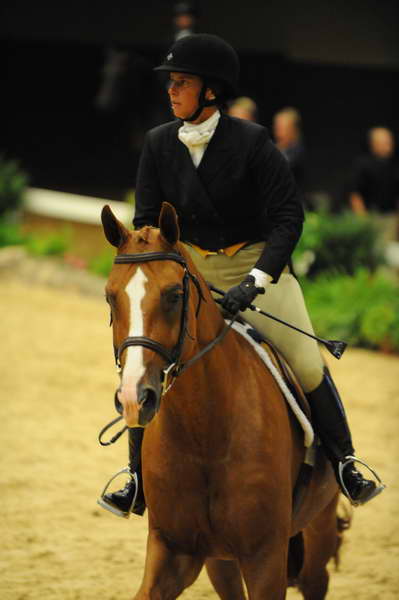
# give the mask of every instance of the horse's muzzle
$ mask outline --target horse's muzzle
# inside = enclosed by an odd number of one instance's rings
[[[161,396],[160,391],[160,386],[156,387],[149,385],[144,385],[140,384],[138,388],[139,421],[139,425],[144,426],[148,424],[159,410],[160,406],[160,400]]]

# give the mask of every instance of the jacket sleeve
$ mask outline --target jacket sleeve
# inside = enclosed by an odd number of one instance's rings
[[[264,209],[260,217],[266,243],[265,249],[255,265],[255,267],[272,276],[272,283],[277,283],[281,273],[289,261],[302,232],[304,213],[299,193],[287,161],[269,138],[266,129],[261,135],[252,155],[251,167],[256,178]]]
[[[144,144],[138,168],[136,182],[135,205],[135,213],[133,221],[134,228],[138,229],[146,225],[157,227],[162,204],[164,198],[160,186],[159,175],[152,145],[151,132],[148,132],[145,138]]]

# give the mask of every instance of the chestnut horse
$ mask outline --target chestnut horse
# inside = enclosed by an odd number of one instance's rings
[[[129,231],[115,217],[107,205],[102,211],[102,221],[106,237],[118,250],[105,292],[112,311],[114,350],[121,369],[121,384],[118,392],[127,425],[146,425],[142,451],[142,470],[149,525],[145,571],[136,599],[174,599],[195,581],[204,564],[217,594],[224,600],[245,600],[243,580],[250,600],[282,600],[289,584],[297,585],[306,600],[322,600],[325,596],[328,584],[327,561],[336,554],[339,543],[336,510],[338,490],[332,470],[323,453],[319,452],[311,481],[299,511],[293,516],[293,490],[304,455],[303,434],[291,414],[278,386],[254,349],[238,332],[228,328],[204,281],[180,241],[176,214],[172,206],[164,202],[157,228],[145,227],[138,231]]]

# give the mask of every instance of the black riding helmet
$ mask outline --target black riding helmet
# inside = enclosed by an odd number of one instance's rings
[[[164,72],[181,72],[196,75],[202,78],[203,84],[198,100],[199,106],[193,115],[185,120],[190,121],[196,120],[204,107],[215,105],[235,95],[237,91],[239,72],[239,60],[236,52],[231,45],[218,36],[211,34],[193,34],[184,37],[175,42],[169,50],[163,63],[153,70]],[[216,98],[212,100],[206,100],[205,95],[207,88],[213,88]]]

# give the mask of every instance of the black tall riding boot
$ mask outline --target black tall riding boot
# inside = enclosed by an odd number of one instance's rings
[[[338,482],[343,492],[354,505],[364,504],[382,491],[384,487],[375,473],[369,469],[376,477],[379,483],[378,487],[375,482],[364,478],[362,474],[355,468],[355,461],[362,462],[355,458],[351,435],[343,406],[338,392],[328,370],[325,369],[324,377],[320,385],[313,391],[306,394],[310,406],[315,429],[321,440],[326,454],[332,464]]]
[[[123,489],[112,493],[105,493],[108,486],[115,476],[110,480],[98,502],[102,507],[121,517],[128,518],[131,512],[142,516],[146,507],[143,490],[141,470],[141,448],[144,431],[142,427],[135,427],[128,430],[129,438],[129,466],[121,471],[117,475],[125,473],[130,477]]]

